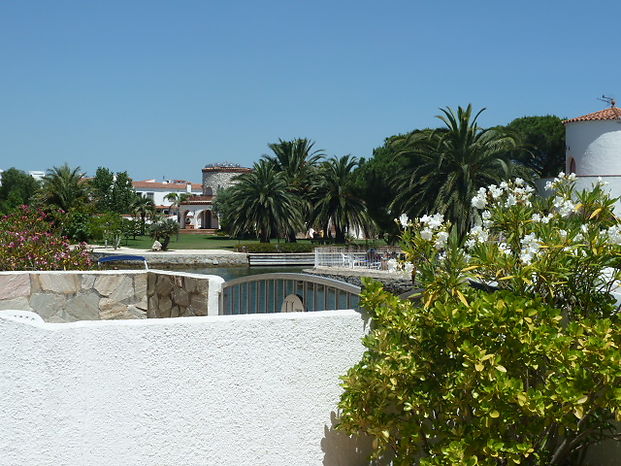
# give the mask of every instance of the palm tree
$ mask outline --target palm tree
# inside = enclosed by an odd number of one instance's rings
[[[272,151],[274,155],[264,155],[264,158],[273,164],[278,172],[283,174],[287,183],[287,190],[296,196],[301,200],[302,217],[309,220],[311,212],[312,186],[313,186],[312,179],[316,174],[316,170],[319,162],[324,155],[323,150],[313,150],[314,142],[304,138],[298,138],[291,141],[286,141],[279,139],[278,143],[272,143],[267,145]],[[287,233],[288,241],[292,242],[296,242],[296,231],[292,230]]]
[[[171,192],[164,197],[164,199],[171,202],[171,206],[177,211],[177,219],[179,223],[179,214],[180,204],[187,200],[192,194],[186,193],[179,193]]]
[[[87,201],[88,188],[87,183],[83,181],[84,174],[79,167],[71,169],[66,163],[60,167],[52,167],[42,179],[42,185],[40,193],[40,198],[44,203],[55,205],[64,211],[68,211],[83,204]]]
[[[155,206],[153,200],[149,199],[149,198],[138,195],[134,200],[132,204],[132,208],[133,214],[141,218],[141,236],[145,236],[145,229],[146,217],[149,216],[152,218],[155,216]]]
[[[406,213],[413,217],[432,212],[440,212],[457,227],[458,234],[463,237],[473,223],[475,213],[470,202],[480,187],[499,182],[506,179],[518,169],[510,160],[510,152],[518,146],[515,138],[496,129],[482,129],[477,124],[477,120],[484,109],[472,116],[472,105],[465,108],[459,107],[456,114],[450,107],[441,110],[443,114],[436,117],[444,123],[445,128],[420,132],[412,134],[406,142],[406,149],[400,153],[407,157],[407,167],[401,174],[397,174],[393,182],[398,194],[390,206],[394,213]]]
[[[239,176],[237,184],[230,188],[230,204],[232,208],[229,213],[230,217],[227,222],[231,227],[232,232],[235,236],[245,232],[255,232],[261,243],[268,243],[271,237],[285,234],[291,231],[295,231],[302,227],[299,199],[287,189],[288,185],[285,177],[282,173],[278,172],[273,164],[265,160],[261,160],[254,164],[253,171]]]
[[[353,173],[358,164],[358,159],[349,155],[340,158],[334,157],[323,163],[319,173],[319,177],[315,185],[316,202],[314,212],[314,217],[323,227],[326,234],[330,224],[335,228],[335,239],[337,243],[344,243],[346,233],[355,229],[369,233],[373,228],[373,223],[367,211],[364,201],[355,194]]]

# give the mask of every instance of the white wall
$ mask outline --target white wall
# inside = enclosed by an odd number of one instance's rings
[[[570,160],[573,156],[576,162],[576,175],[581,176],[602,176],[606,175],[621,176],[621,121],[613,120],[601,120],[596,121],[581,121],[566,124],[566,172],[568,172]]]
[[[57,324],[16,321],[0,316],[0,406],[2,433],[0,437],[0,464],[73,464],[133,464],[282,465],[335,465],[366,464],[366,452],[357,451],[356,442],[333,430],[331,422],[341,391],[338,377],[359,360],[363,350],[360,339],[365,332],[365,321],[354,311],[329,311],[313,313],[180,318],[133,321],[90,321]]]

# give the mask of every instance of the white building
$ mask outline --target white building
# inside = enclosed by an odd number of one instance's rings
[[[612,106],[606,109],[564,121],[566,129],[566,173],[576,173],[576,190],[589,189],[596,182],[598,177],[604,178],[608,183],[607,187],[614,197],[621,197],[621,109],[615,106],[616,102],[612,101]],[[621,203],[617,203],[615,210],[617,215],[621,214]]]
[[[165,214],[169,214],[172,202],[165,197],[172,193],[183,194],[187,194],[191,196],[201,194],[202,190],[202,185],[198,183],[194,183],[184,180],[166,180],[159,182],[153,179],[148,180],[138,181],[132,181],[133,186],[137,193],[153,201],[157,209]]]

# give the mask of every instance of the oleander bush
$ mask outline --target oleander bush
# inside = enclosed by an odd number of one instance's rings
[[[22,206],[12,213],[0,218],[0,270],[10,271],[27,270],[85,270],[93,267],[93,263],[84,243],[72,246],[67,238],[61,235],[50,215],[41,210],[37,210],[26,206]]]
[[[522,180],[481,189],[472,202],[480,217],[463,242],[439,214],[410,221],[405,215],[400,218],[405,255],[413,266],[413,277],[424,289],[416,301],[404,301],[383,290],[378,283],[367,283],[361,303],[373,318],[373,329],[363,342],[367,349],[361,361],[344,376],[340,430],[373,436],[374,458],[392,458],[393,464],[511,464],[556,465],[581,464],[590,444],[620,437],[613,422],[621,420],[621,327],[615,298],[611,295],[620,279],[621,227],[612,212],[614,202],[599,182],[590,190],[576,192],[574,177],[561,175],[546,187],[554,192],[549,199],[537,198]]]

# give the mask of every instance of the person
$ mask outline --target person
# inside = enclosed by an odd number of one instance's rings
[[[311,226],[308,230],[307,234],[307,238],[311,239],[311,240],[315,239],[315,231]]]

